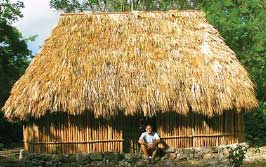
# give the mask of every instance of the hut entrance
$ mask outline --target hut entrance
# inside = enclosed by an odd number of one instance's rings
[[[138,139],[142,132],[145,132],[145,126],[149,124],[150,125],[152,126],[154,132],[155,131],[157,130],[156,117],[149,117],[139,116],[135,116],[133,117],[126,118],[126,126],[123,127],[123,140],[124,138],[123,145],[123,151],[125,152],[129,152],[134,153],[139,152],[140,148],[139,149]]]
[[[156,131],[157,129],[156,118],[154,117],[148,117],[140,116],[137,118],[137,122],[136,126],[137,125],[139,130],[141,131],[139,132],[143,132],[147,131],[145,129],[146,125],[151,125],[153,129],[153,131]]]

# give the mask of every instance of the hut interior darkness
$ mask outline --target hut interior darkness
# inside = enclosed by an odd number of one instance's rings
[[[243,111],[250,111],[258,105],[254,90],[254,86],[249,77],[247,72],[237,59],[235,54],[226,44],[216,29],[207,23],[204,12],[195,10],[179,11],[174,11],[143,12],[139,11],[116,13],[70,13],[62,14],[58,24],[40,51],[33,59],[22,77],[14,84],[9,97],[2,109],[6,117],[12,120],[19,119],[24,121],[23,132],[25,150],[32,152],[63,153],[92,152],[139,152],[139,147],[137,141],[140,133],[144,131],[144,125],[150,122],[168,147],[186,147],[215,146],[240,142],[244,140]]]

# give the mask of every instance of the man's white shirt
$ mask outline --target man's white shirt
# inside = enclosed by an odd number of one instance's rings
[[[151,144],[156,140],[160,139],[159,135],[155,132],[153,132],[150,134],[146,133],[148,132],[143,132],[139,138],[139,140],[144,140],[146,143]]]

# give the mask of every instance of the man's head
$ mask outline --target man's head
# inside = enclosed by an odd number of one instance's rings
[[[153,133],[152,132],[152,126],[150,125],[146,125],[146,132],[149,134]]]

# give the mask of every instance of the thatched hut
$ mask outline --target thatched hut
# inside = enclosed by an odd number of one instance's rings
[[[25,149],[34,152],[62,152],[67,153],[105,151],[136,151],[138,147],[137,140],[144,124],[148,122],[152,124],[166,144],[173,147],[216,146],[215,145],[236,143],[243,141],[243,124],[242,111],[249,111],[258,105],[254,92],[254,87],[247,72],[237,59],[235,54],[226,44],[217,30],[206,21],[204,13],[200,11],[164,11],[161,12],[90,13],[62,14],[59,22],[40,51],[34,58],[23,76],[16,82],[11,91],[10,96],[3,108],[6,117],[10,119],[20,119],[25,121],[23,128]]]

